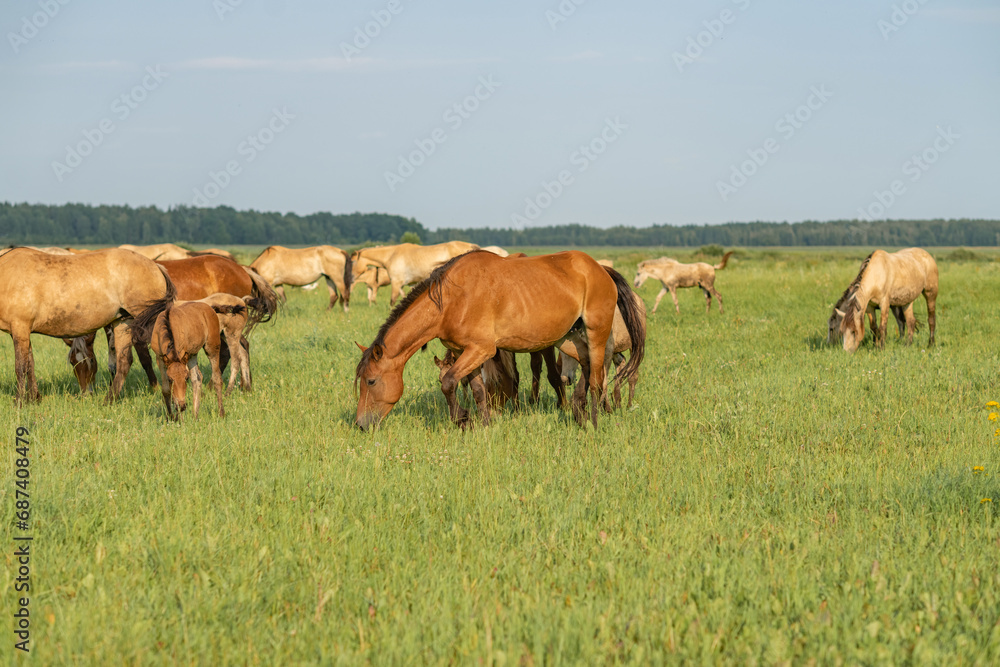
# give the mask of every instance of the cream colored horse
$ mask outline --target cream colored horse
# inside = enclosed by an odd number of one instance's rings
[[[719,264],[714,266],[703,262],[688,264],[681,263],[671,258],[663,258],[639,262],[634,284],[637,289],[649,278],[654,278],[660,281],[663,286],[656,298],[652,312],[655,313],[662,298],[669,291],[675,305],[675,310],[679,314],[679,305],[676,294],[677,288],[700,287],[706,295],[707,303],[706,312],[710,311],[713,294],[717,298],[720,313],[724,311],[721,295],[714,287],[715,271],[724,269],[733,250],[724,254]]]
[[[191,253],[185,249],[171,243],[153,244],[152,245],[140,246],[125,244],[118,246],[119,248],[136,252],[154,261],[167,261],[181,259],[185,259],[191,256]]]
[[[325,277],[329,292],[328,310],[334,307],[339,296],[345,313],[349,310],[351,275],[351,257],[344,251],[333,246],[325,245],[298,249],[291,249],[280,246],[269,246],[249,265],[275,287],[281,298],[286,299],[282,285],[305,286]]]
[[[889,314],[893,307],[902,307],[907,333],[907,343],[911,343],[916,325],[916,319],[913,313],[913,303],[922,293],[926,301],[928,315],[929,337],[928,345],[934,345],[936,322],[936,299],[938,292],[938,269],[932,256],[921,248],[908,248],[891,254],[877,249],[863,261],[858,275],[848,289],[848,295],[843,309],[835,308],[835,315],[843,320],[840,325],[844,349],[849,352],[855,351],[864,339],[864,317],[876,306],[882,311],[878,327],[875,333],[875,342],[878,347],[884,346]]]
[[[402,292],[403,286],[421,282],[429,277],[432,271],[452,258],[470,251],[478,249],[477,245],[460,241],[453,241],[445,243],[427,246],[422,246],[410,243],[361,249],[352,254],[353,268],[353,275],[356,279],[371,266],[379,267],[388,271],[391,287],[391,304],[395,304]]]
[[[352,288],[360,284],[366,285],[368,303],[371,305],[376,304],[378,288],[391,285],[388,272],[383,268],[376,266],[370,266],[361,274],[352,280]]]

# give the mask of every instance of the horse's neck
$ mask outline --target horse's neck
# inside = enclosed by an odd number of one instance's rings
[[[370,248],[362,250],[359,256],[359,260],[375,262],[385,268],[387,260],[393,251],[393,248]]]
[[[399,359],[401,364],[405,364],[410,357],[425,344],[439,335],[439,326],[441,315],[437,308],[430,300],[428,296],[424,295],[408,307],[386,333],[383,344],[386,356]]]

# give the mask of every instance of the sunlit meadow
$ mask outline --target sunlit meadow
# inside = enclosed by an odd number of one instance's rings
[[[409,361],[404,396],[378,431],[362,433],[353,428],[355,341],[368,345],[389,311],[387,290],[371,308],[358,288],[349,314],[325,310],[325,291],[293,290],[277,321],[257,328],[252,340],[253,393],[227,396],[225,420],[206,399],[198,422],[172,423],[134,366],[123,401],[105,407],[104,342],[98,396],[79,396],[61,340],[33,338],[42,403],[18,410],[14,405],[13,352],[8,337],[0,343],[0,422],[4,429],[0,492],[3,543],[0,655],[13,655],[14,512],[15,428],[25,425],[31,432],[31,660],[36,664],[379,664],[706,663],[993,664],[1000,660],[1000,543],[995,515],[1000,501],[999,261],[990,251],[933,250],[940,269],[937,346],[928,350],[926,325],[908,347],[891,331],[884,351],[866,343],[854,356],[825,344],[826,318],[868,250],[753,250],[739,253],[716,280],[726,311],[706,313],[700,291],[681,289],[679,316],[667,296],[651,319],[635,409],[602,415],[598,430],[578,428],[545,385],[541,405],[529,406],[527,357],[520,357],[522,406],[498,415],[490,428],[462,432],[448,421],[432,358],[440,343]],[[637,261],[665,253],[692,260],[692,251],[591,249],[596,257],[610,257],[631,281]],[[639,292],[650,307],[659,288],[650,281]],[[914,310],[927,322],[922,298]]]

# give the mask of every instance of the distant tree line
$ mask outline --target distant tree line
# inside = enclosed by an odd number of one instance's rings
[[[241,211],[225,206],[202,208],[180,206],[164,210],[154,207],[18,204],[0,203],[0,244],[52,245],[85,244],[89,245],[148,244],[163,242],[221,245],[301,245],[328,244],[346,246],[419,240],[426,244],[460,239],[483,245],[518,246],[650,246],[695,247],[710,244],[725,246],[1000,246],[1000,220],[959,219],[863,221],[853,220],[788,223],[760,222],[701,225],[597,228],[578,225],[508,229],[477,228],[429,230],[413,218],[379,213],[311,214]]]

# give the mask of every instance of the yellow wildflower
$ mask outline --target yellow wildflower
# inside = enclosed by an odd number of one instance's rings
[[[990,401],[986,403],[986,407],[991,408],[993,408],[1000,407],[1000,403],[996,401]]]
[[[997,421],[1000,416],[997,412],[992,412],[988,415],[988,419],[991,421]]]
[[[981,500],[981,504],[990,503],[992,502],[992,498],[984,498]]]
[[[973,466],[972,470],[973,474],[978,474],[984,471],[984,467],[982,466]]]

